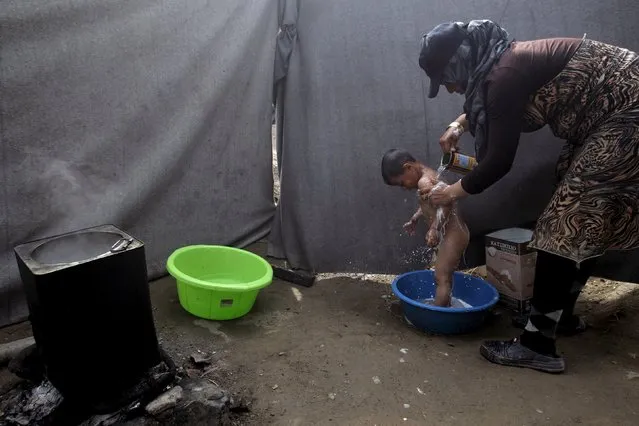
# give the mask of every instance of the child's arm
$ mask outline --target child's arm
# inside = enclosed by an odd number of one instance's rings
[[[428,224],[429,228],[426,234],[426,243],[431,247],[437,246],[439,243],[439,231],[438,229],[441,223],[446,221],[450,211],[450,207],[436,208],[432,205],[431,205],[428,197],[431,191],[437,182],[428,177],[424,177],[418,183],[420,195],[420,205],[424,216]]]
[[[416,225],[419,219],[422,215],[422,210],[421,206],[420,206],[415,213],[408,222],[403,225],[404,230],[410,235],[414,235]]]
[[[413,216],[411,217],[410,222],[414,222],[417,223],[417,222],[422,215],[422,209],[420,205],[417,210]]]
[[[435,211],[434,217],[432,221],[426,236],[426,241],[429,246],[433,247],[439,244],[440,231],[440,227],[442,223],[446,223],[450,214],[451,209],[449,205],[444,207],[441,207]]]

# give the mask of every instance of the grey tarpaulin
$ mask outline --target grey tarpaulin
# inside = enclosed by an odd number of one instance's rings
[[[273,85],[277,83],[282,193],[270,240],[270,254],[287,258],[293,266],[322,271],[392,272],[422,265],[413,250],[423,245],[419,239],[401,236],[401,225],[415,209],[413,195],[383,186],[379,171],[380,156],[391,146],[405,146],[433,167],[439,159],[438,138],[446,124],[460,112],[462,99],[451,95],[426,102],[424,92],[427,81],[416,62],[421,34],[443,20],[490,18],[502,23],[518,39],[557,36],[590,37],[638,49],[639,10],[635,0],[570,0],[565,2],[510,0],[453,1],[397,0],[245,0],[139,1],[108,0],[4,0],[0,6],[0,292],[0,326],[24,316],[26,312],[11,247],[25,241],[111,221],[145,241],[151,277],[163,272],[166,256],[177,246],[198,242],[244,245],[267,234],[273,211],[269,136]],[[464,212],[476,236],[490,229],[534,221],[551,193],[552,169],[561,144],[544,131],[523,137],[513,172],[494,188],[464,204]],[[473,144],[467,139],[462,147],[469,153]]]
[[[300,0],[279,0],[278,5],[278,22],[279,28],[276,45],[276,51],[274,67],[274,100],[278,99],[283,99],[285,86],[285,79],[288,72],[290,57],[294,48],[297,37],[297,28],[296,26]],[[276,120],[277,126],[277,142],[278,168],[281,163],[282,141],[283,107],[283,102],[278,102],[277,105],[276,113],[279,118]]]
[[[367,0],[307,0],[300,3],[296,23],[298,38],[292,52],[282,100],[284,107],[281,162],[281,197],[270,239],[270,254],[287,258],[292,266],[320,271],[398,272],[406,268],[424,267],[418,249],[424,245],[420,238],[402,236],[402,225],[416,209],[415,195],[384,186],[380,173],[380,156],[391,147],[405,147],[429,165],[436,167],[440,155],[438,139],[448,123],[461,113],[463,98],[443,92],[437,99],[427,100],[425,96],[426,79],[417,62],[421,35],[441,21],[488,18],[501,23],[517,39],[565,36],[581,38],[586,33],[591,38],[622,45],[634,50],[639,49],[639,10],[635,0],[572,0],[561,2],[549,0],[485,0],[481,1]],[[554,164],[563,142],[555,139],[546,130],[522,137],[514,167],[508,176],[488,191],[464,202],[463,211],[474,235],[478,236],[488,230],[535,221],[551,194]],[[473,142],[466,138],[462,150],[472,153]],[[293,7],[297,2],[289,1],[286,6]]]
[[[296,20],[297,22],[297,13],[299,6],[299,0],[293,2],[289,2],[285,0],[280,0],[278,4],[278,21],[279,29],[276,40],[276,52],[274,66],[274,83],[277,84],[288,74],[289,60],[297,35]]]
[[[0,184],[0,326],[26,315],[12,248],[21,242],[103,223],[114,223],[145,242],[150,276],[161,274],[168,254],[179,246],[192,243],[217,243],[243,246],[266,235],[273,215],[270,132],[274,53],[277,30],[277,0],[192,0],[179,2],[164,0],[4,0],[0,5],[1,168]]]

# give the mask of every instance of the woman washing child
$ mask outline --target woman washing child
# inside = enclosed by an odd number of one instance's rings
[[[430,78],[429,98],[435,98],[442,84],[451,93],[465,95],[464,113],[452,123],[440,139],[443,152],[454,150],[462,133],[468,131],[475,137],[478,166],[461,180],[443,189],[435,188],[430,192],[430,202],[438,206],[446,206],[466,197],[481,193],[502,178],[512,167],[521,132],[535,131],[548,124],[555,136],[567,141],[557,166],[558,186],[552,198],[537,222],[531,246],[538,250],[538,256],[531,314],[522,336],[513,340],[483,342],[480,353],[491,362],[555,373],[565,371],[564,359],[556,354],[555,335],[559,326],[566,330],[579,331],[584,325],[571,311],[592,270],[596,258],[608,251],[639,248],[639,102],[639,57],[631,51],[592,40],[565,38],[512,42],[505,30],[489,20],[477,20],[466,23],[445,23],[437,26],[425,36],[419,58],[420,66]]]

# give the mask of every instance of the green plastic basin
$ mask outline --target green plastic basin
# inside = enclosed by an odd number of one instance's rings
[[[246,315],[252,308],[260,289],[271,284],[273,275],[272,267],[265,259],[251,252],[233,247],[210,245],[194,245],[181,248],[173,252],[167,262],[167,269],[170,275],[176,279],[179,302],[186,311],[197,317],[213,320],[230,320]]]

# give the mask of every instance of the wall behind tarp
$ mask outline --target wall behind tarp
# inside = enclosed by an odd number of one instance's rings
[[[438,98],[431,100],[424,95],[428,80],[417,64],[421,35],[442,21],[488,18],[500,23],[518,40],[560,36],[593,38],[639,50],[639,9],[636,0],[572,0],[561,2],[549,0],[437,0],[352,0],[347,2],[335,0],[282,1],[286,4],[285,24],[296,28],[295,41],[284,46],[290,50],[288,73],[279,91],[279,110],[281,121],[281,196],[270,241],[270,254],[288,259],[292,266],[319,271],[399,272],[406,269],[423,267],[423,238],[402,236],[402,225],[416,209],[415,195],[384,186],[380,172],[381,155],[389,148],[404,147],[431,166],[436,166],[440,156],[438,140],[447,125],[462,112],[463,97],[448,94],[443,90]],[[463,211],[474,235],[478,236],[489,230],[535,221],[552,193],[554,164],[563,143],[545,130],[522,137],[514,167],[508,176],[483,194],[470,198],[463,203]],[[472,139],[465,137],[462,151],[473,153]]]
[[[163,272],[167,255],[178,246],[194,243],[216,243],[243,246],[266,235],[273,213],[270,134],[273,68],[277,20],[277,0],[191,0],[187,1],[153,0],[5,0],[0,3],[0,100],[1,104],[0,241],[0,326],[22,318],[27,314],[12,248],[22,242],[105,223],[113,223],[145,242],[150,276]]]

